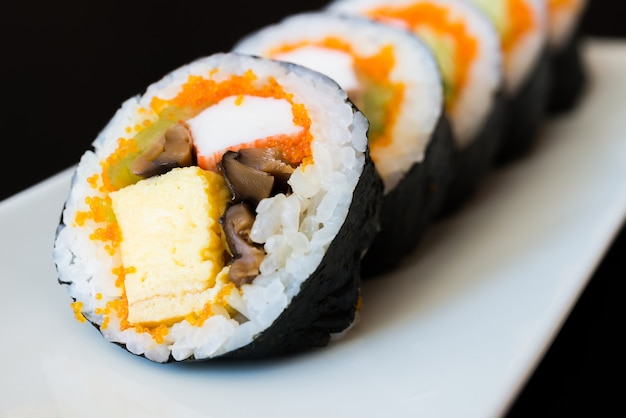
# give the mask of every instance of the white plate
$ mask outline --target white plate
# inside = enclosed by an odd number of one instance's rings
[[[93,327],[74,321],[65,289],[57,284],[51,255],[55,231],[70,182],[71,169],[0,203],[1,314],[3,329],[0,350],[0,415],[8,417],[81,417],[86,416],[249,417],[254,415],[280,417],[358,417],[406,416],[485,418],[503,414],[543,356],[620,227],[626,213],[626,118],[622,105],[626,92],[626,43],[593,40],[585,51],[593,83],[575,113],[546,123],[537,153],[491,174],[471,204],[454,217],[432,227],[421,248],[397,272],[365,283],[361,321],[345,338],[317,352],[285,360],[246,364],[160,365],[132,355],[103,339]]]

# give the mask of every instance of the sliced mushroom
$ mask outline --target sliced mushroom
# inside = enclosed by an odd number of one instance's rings
[[[259,201],[270,196],[274,185],[274,177],[270,174],[259,169],[242,164],[238,159],[239,153],[231,151],[227,151],[223,156],[219,164],[219,167],[233,196],[233,200],[237,202],[247,201],[256,207]]]
[[[226,235],[226,240],[233,255],[232,263],[230,268],[229,275],[230,280],[237,286],[250,283],[259,273],[259,267],[265,255],[261,246],[253,242],[250,237],[250,232],[255,219],[252,211],[248,205],[244,203],[241,203],[229,206],[224,214],[220,219],[220,223]]]
[[[235,201],[247,201],[256,206],[261,199],[280,193],[289,193],[289,186],[287,182],[295,168],[283,159],[281,152],[278,148],[246,148],[236,152],[228,151],[224,154],[219,166],[227,182]]]
[[[151,146],[134,160],[131,166],[131,171],[136,175],[146,178],[165,173],[176,167],[184,167],[193,165],[193,156],[192,151],[193,145],[190,132],[186,126],[182,124],[176,124],[166,130],[164,134],[157,138]]]
[[[276,178],[277,182],[286,185],[287,181],[293,172],[294,171],[294,167],[287,163],[282,156],[282,152],[277,148],[248,148],[239,150],[239,156],[238,160],[243,164],[271,174]]]

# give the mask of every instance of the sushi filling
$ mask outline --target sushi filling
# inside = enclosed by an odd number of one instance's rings
[[[229,284],[239,286],[253,282],[265,255],[262,245],[251,240],[250,231],[255,218],[254,211],[261,200],[281,192],[289,193],[287,181],[294,168],[282,158],[282,148],[242,148],[264,142],[288,141],[292,136],[302,134],[304,127],[295,125],[291,104],[287,99],[239,95],[227,97],[197,113],[187,108],[176,113],[197,115],[169,127],[130,162],[132,174],[143,178],[109,194],[121,237],[120,249],[124,272],[124,289],[128,306],[128,326],[147,326],[170,325],[192,315],[199,324],[206,313],[205,306],[228,305],[218,299],[233,291]],[[190,167],[196,160],[199,167],[191,174],[182,174],[182,167]],[[188,99],[180,96],[187,94],[184,89],[171,103],[181,103]],[[136,207],[144,208],[140,217],[133,216]],[[213,185],[193,185],[199,178]],[[179,219],[194,224],[193,233]],[[198,243],[194,238],[208,233],[203,242]],[[272,171],[280,176],[275,189]],[[132,140],[116,152],[124,154]],[[157,246],[146,245],[145,241],[160,242]],[[236,122],[245,119],[245,124]],[[198,205],[202,210],[194,211]]]

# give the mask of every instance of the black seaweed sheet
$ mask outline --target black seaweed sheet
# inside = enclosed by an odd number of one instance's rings
[[[498,92],[495,97],[494,103],[480,131],[469,145],[463,149],[455,151],[455,174],[440,215],[447,216],[459,210],[476,191],[488,173],[492,170],[497,153],[500,148],[506,121],[505,116],[506,114],[504,96],[502,92]]]
[[[383,197],[380,219],[381,229],[363,259],[362,267],[362,277],[367,279],[392,270],[410,253],[418,246],[425,231],[440,211],[454,175],[455,166],[454,159],[454,147],[450,125],[448,119],[443,113],[434,131],[423,161],[414,165],[396,187]]]
[[[581,55],[580,46],[581,36],[579,28],[560,49],[553,51],[551,57],[553,70],[553,74],[558,75],[553,77],[548,107],[548,111],[551,116],[567,112],[576,107],[583,92],[588,83],[588,75]]]
[[[548,116],[548,106],[553,76],[552,62],[549,51],[545,48],[532,71],[514,95],[507,97],[506,104],[506,124],[500,146],[496,156],[495,163],[500,166],[521,158],[529,153],[535,145],[539,130]]]

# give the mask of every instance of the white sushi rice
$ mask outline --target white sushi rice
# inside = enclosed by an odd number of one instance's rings
[[[404,85],[405,89],[392,130],[393,145],[373,148],[372,153],[377,170],[383,179],[386,193],[393,189],[415,163],[423,161],[430,139],[443,110],[443,92],[438,64],[430,50],[423,42],[407,31],[357,16],[343,16],[329,12],[306,12],[287,17],[275,24],[266,26],[240,40],[234,47],[235,51],[291,61],[308,67],[332,77],[346,90],[357,87],[353,67],[354,56],[362,59],[374,56],[387,47],[392,46],[394,64],[389,76],[389,82]],[[339,40],[350,47],[353,57],[341,50],[337,51],[323,44],[326,39]],[[286,45],[304,45],[283,57],[275,52]]]
[[[174,360],[183,360],[192,356],[198,359],[214,357],[246,345],[258,334],[267,328],[288,306],[302,284],[317,267],[346,218],[355,188],[364,166],[368,123],[364,116],[346,103],[346,94],[330,79],[302,67],[293,67],[289,70],[275,62],[233,53],[225,54],[219,53],[193,62],[177,69],[149,87],[144,95],[131,98],[124,103],[93,143],[94,150],[85,152],[77,166],[54,247],[54,260],[57,265],[60,280],[66,284],[71,297],[82,303],[82,314],[91,322],[101,326],[105,317],[100,313],[107,303],[122,296],[122,289],[114,285],[117,278],[111,271],[122,264],[118,250],[112,256],[101,241],[90,239],[90,234],[103,225],[88,219],[82,227],[75,223],[78,211],[90,212],[86,197],[105,197],[104,193],[91,187],[87,179],[102,172],[100,163],[118,148],[118,138],[127,136],[126,128],[134,126],[147,118],[139,109],[148,110],[152,97],[173,98],[190,75],[201,75],[208,79],[211,69],[219,69],[210,76],[216,80],[222,80],[251,68],[261,81],[269,76],[275,77],[286,91],[293,93],[295,102],[305,104],[311,121],[313,163],[297,169],[289,180],[294,192],[290,196],[278,195],[260,202],[251,238],[264,245],[267,254],[260,268],[261,273],[252,283],[241,287],[241,295],[233,291],[229,302],[245,319],[231,318],[226,312],[209,317],[202,326],[193,326],[184,320],[170,327],[163,343],[158,344],[149,333],[137,332],[133,327],[122,330],[117,315],[110,315],[110,323],[100,329],[104,337],[113,342],[124,344],[129,351],[157,362],[166,362],[172,354]]]
[[[327,10],[338,13],[348,13],[364,16],[368,16],[369,11],[382,7],[406,7],[420,3],[428,3],[442,6],[453,10],[454,18],[463,21],[471,36],[478,41],[478,48],[477,55],[471,65],[466,83],[460,92],[456,103],[453,108],[448,110],[456,143],[459,148],[463,149],[475,138],[493,108],[496,94],[502,86],[503,79],[502,70],[502,55],[499,38],[492,24],[485,15],[470,4],[462,0],[335,0],[328,5]],[[406,28],[406,23],[393,21],[389,19],[386,23]],[[421,36],[419,29],[416,35]],[[448,65],[440,62],[439,65]]]

